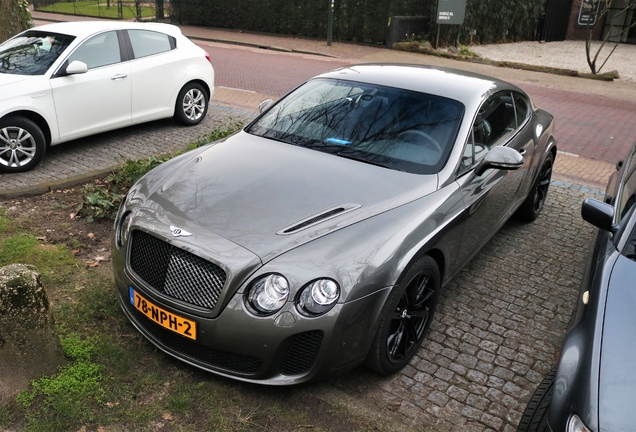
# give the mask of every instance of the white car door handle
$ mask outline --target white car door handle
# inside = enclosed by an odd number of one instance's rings
[[[121,73],[123,74],[118,74],[112,77],[111,76],[111,80],[117,80],[122,79],[128,76],[127,75],[126,73]]]

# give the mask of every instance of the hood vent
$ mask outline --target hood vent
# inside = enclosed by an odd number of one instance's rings
[[[329,219],[333,218],[337,216],[351,211],[361,207],[361,204],[347,204],[328,209],[318,214],[310,216],[307,218],[297,222],[276,232],[279,235],[287,235],[292,234]]]

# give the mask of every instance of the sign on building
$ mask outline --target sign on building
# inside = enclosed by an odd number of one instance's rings
[[[597,19],[598,12],[600,4],[600,0],[581,0],[580,8],[577,20],[576,27],[580,28],[585,27],[594,27],[596,23]]]
[[[437,18],[435,23],[439,24],[460,25],[464,23],[466,4],[466,0],[438,0]]]

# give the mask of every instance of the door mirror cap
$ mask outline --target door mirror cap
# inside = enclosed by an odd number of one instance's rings
[[[87,64],[83,62],[76,60],[72,62],[66,67],[66,75],[83,74],[87,72],[88,70]]]
[[[603,230],[614,233],[616,230],[613,225],[614,215],[614,206],[592,198],[586,198],[582,204],[581,213],[582,218],[587,222]]]
[[[489,169],[514,170],[518,169],[523,166],[524,161],[522,156],[518,151],[508,147],[497,146],[491,149],[485,156],[478,165],[475,170],[476,175],[479,176]]]
[[[259,113],[262,113],[268,109],[273,105],[273,100],[271,99],[266,99],[262,101],[258,106]]]

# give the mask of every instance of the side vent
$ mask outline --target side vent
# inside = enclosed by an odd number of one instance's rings
[[[320,213],[308,217],[278,231],[276,234],[281,235],[287,235],[292,234],[324,221],[359,208],[362,205],[356,204],[347,204],[329,209],[328,209]]]

